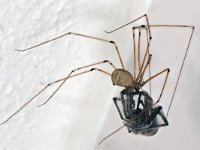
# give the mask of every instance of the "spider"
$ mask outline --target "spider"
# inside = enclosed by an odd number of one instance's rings
[[[95,71],[100,72],[110,77],[113,85],[116,86],[124,87],[120,94],[120,97],[114,97],[113,100],[121,119],[122,119],[124,125],[110,134],[102,140],[99,144],[116,132],[125,126],[127,127],[129,133],[139,134],[146,136],[151,136],[155,135],[160,128],[168,125],[167,116],[173,100],[178,84],[184,64],[189,48],[195,27],[188,25],[153,25],[149,23],[148,16],[145,14],[111,31],[104,31],[109,34],[118,30],[139,20],[143,18],[145,19],[146,24],[138,26],[134,26],[132,29],[133,40],[134,64],[134,73],[132,74],[127,70],[125,69],[117,44],[113,41],[92,36],[71,32],[66,33],[62,35],[46,41],[28,48],[24,49],[14,49],[20,52],[24,52],[64,37],[69,35],[78,36],[85,38],[99,41],[107,43],[113,45],[116,52],[121,65],[120,67],[116,67],[113,63],[108,60],[105,60],[77,68],[72,70],[68,75],[61,79],[52,82],[48,84],[10,116],[3,122],[0,125],[3,125],[19,112],[40,94],[45,90],[52,85],[56,83],[61,83],[58,87],[46,101],[39,106],[46,104],[56,93],[63,85],[68,79],[84,74]],[[180,70],[176,82],[173,93],[167,113],[167,115],[165,115],[162,110],[162,106],[158,105],[166,85],[170,70],[169,68],[164,69],[150,77],[144,80],[144,75],[149,67],[150,70],[150,64],[152,56],[149,51],[150,45],[152,39],[151,32],[151,28],[163,28],[161,27],[174,28],[188,28],[192,29]],[[153,99],[147,91],[143,91],[142,88],[143,87],[152,80],[165,73],[165,78],[161,90],[160,94],[156,101]],[[140,55],[140,48],[141,30],[145,30],[146,35],[147,39],[147,44],[143,58],[141,62]],[[113,68],[113,72],[110,73],[94,66],[101,64],[108,64]],[[138,38],[137,49],[136,46],[136,29],[138,34],[137,38]],[[78,73],[77,71],[82,71]]]

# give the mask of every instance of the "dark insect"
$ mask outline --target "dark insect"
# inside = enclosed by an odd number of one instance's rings
[[[109,60],[105,60],[84,66],[78,68],[71,71],[68,75],[61,79],[52,82],[48,84],[28,101],[14,113],[4,121],[1,125],[4,124],[14,116],[46,89],[52,85],[57,83],[61,83],[56,90],[52,94],[44,103],[38,106],[46,104],[55,94],[69,78],[75,77],[80,75],[94,71],[97,71],[109,76],[111,78],[113,85],[118,86],[124,87],[125,89],[121,91],[121,96],[117,98],[113,98],[114,103],[124,124],[124,125],[110,134],[102,140],[99,144],[125,126],[127,127],[129,133],[139,134],[146,136],[151,136],[155,135],[160,127],[168,126],[167,116],[173,100],[178,84],[184,64],[188,51],[189,47],[193,34],[194,30],[194,26],[184,25],[153,25],[149,24],[148,18],[146,14],[145,14],[124,25],[109,32],[105,32],[109,34],[137,21],[142,18],[145,18],[146,22],[146,25],[134,26],[132,29],[134,49],[134,71],[133,75],[125,69],[120,53],[116,44],[114,41],[112,41],[100,38],[81,34],[77,33],[69,32],[57,37],[41,43],[37,45],[21,50],[16,51],[24,52],[53,41],[66,36],[70,35],[79,36],[90,39],[108,43],[113,45],[117,53],[121,66],[121,67],[116,68]],[[148,77],[150,78],[144,79],[144,75],[149,68],[150,70],[150,64],[152,55],[149,53],[150,43],[152,39],[151,32],[151,28],[164,28],[162,27],[173,28],[188,28],[192,29],[191,33],[184,56],[182,63],[174,89],[173,93],[167,113],[167,115],[164,114],[162,110],[162,106],[158,105],[164,90],[168,77],[170,70],[167,68],[153,75]],[[157,100],[156,100],[150,96],[147,91],[143,91],[142,87],[158,76],[165,73],[166,74],[164,80],[160,94]],[[145,30],[146,36],[147,37],[146,41],[147,45],[142,61],[141,60],[140,48],[141,30]],[[112,66],[114,70],[112,73],[106,71],[95,67],[96,65],[105,64],[105,63]],[[138,37],[137,49],[136,46],[136,29],[138,34],[137,39]],[[77,71],[82,71],[78,73]]]
[[[121,93],[121,98],[113,98],[115,104],[122,120],[123,120],[125,125],[128,127],[128,131],[135,134],[140,134],[148,136],[151,136],[157,133],[159,127],[167,126],[168,122],[163,112],[162,111],[162,107],[160,106],[153,106],[153,101],[152,99],[146,91],[139,91],[128,89],[124,89]],[[159,123],[159,117],[162,119],[163,123]],[[120,110],[120,105],[121,103],[122,108],[122,110]],[[119,105],[118,102],[120,102],[120,103]]]

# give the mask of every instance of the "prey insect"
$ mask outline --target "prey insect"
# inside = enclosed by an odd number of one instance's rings
[[[109,34],[121,29],[141,19],[145,19],[146,24],[138,26],[134,26],[132,29],[133,41],[133,58],[134,62],[133,69],[134,70],[133,74],[126,70],[117,45],[114,41],[109,40],[87,35],[71,32],[66,33],[62,35],[25,49],[20,50],[16,49],[17,51],[22,52],[28,51],[36,48],[40,46],[59,39],[70,35],[77,36],[106,43],[113,45],[116,52],[121,66],[117,68],[110,60],[105,60],[97,62],[84,66],[74,69],[67,75],[63,78],[52,82],[48,84],[23,105],[14,113],[10,116],[3,122],[0,124],[2,125],[9,121],[13,117],[45,90],[49,87],[57,83],[61,83],[58,87],[45,102],[38,106],[41,106],[45,104],[52,98],[68,79],[81,75],[95,71],[102,73],[107,76],[110,77],[113,85],[116,86],[124,87],[120,94],[120,97],[114,97],[113,100],[121,119],[123,120],[123,126],[118,129],[110,134],[102,140],[99,144],[122,128],[126,126],[129,133],[140,134],[140,135],[149,136],[155,135],[160,128],[168,125],[167,115],[168,115],[179,81],[185,61],[189,48],[193,34],[194,30],[194,26],[186,25],[154,25],[150,24],[146,13],[136,19],[115,29],[111,31],[105,31]],[[169,107],[166,116],[162,110],[162,106],[158,105],[159,103],[166,85],[170,70],[169,68],[166,68],[153,75],[149,75],[149,78],[145,79],[144,80],[144,76],[148,69],[150,69],[150,65],[152,56],[150,53],[150,46],[152,38],[151,31],[152,28],[187,28],[191,29],[191,33],[189,38],[185,52],[173,92]],[[150,93],[141,89],[149,83],[154,79],[163,74],[165,74],[164,80],[161,88],[159,97],[156,99],[151,97]],[[145,30],[146,36],[146,45],[145,52],[142,60],[141,57],[140,49],[141,35],[141,30]],[[109,65],[113,68],[113,72],[110,73],[95,66],[105,64]],[[136,30],[138,35],[136,39]],[[137,39],[138,43],[136,44]]]

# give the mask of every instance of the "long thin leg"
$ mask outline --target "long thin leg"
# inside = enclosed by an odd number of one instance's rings
[[[120,130],[124,127],[126,126],[124,125],[120,127],[105,137],[97,144],[99,145],[108,138]]]
[[[134,52],[133,50],[134,56],[133,58],[135,59],[133,59],[134,61],[134,74],[133,79],[136,80],[136,47],[135,34],[135,29],[134,28],[132,29],[133,35],[133,46]]]
[[[144,66],[147,56],[149,49],[149,44],[146,49],[145,55],[144,55],[141,67],[140,66],[140,70],[137,76],[137,79],[136,80],[138,81],[144,67]],[[148,60],[147,59],[147,61],[148,61]]]
[[[149,37],[149,33],[147,28],[146,27],[142,27],[140,26],[138,30],[139,30],[138,33],[138,69],[139,71],[138,76],[139,78],[139,74],[143,71],[141,71],[142,69],[141,68],[140,53],[140,49],[141,35],[141,29],[145,29],[146,33],[146,37],[147,45],[150,44]],[[148,66],[149,72],[149,77],[151,77],[151,61],[150,61]],[[150,94],[151,96],[151,80],[149,83]],[[150,55],[149,50],[150,49],[147,49],[147,53],[146,54]],[[146,55],[143,60],[144,62],[146,58]]]
[[[137,64],[138,62],[138,71],[139,69],[138,74],[139,77],[139,73],[140,75],[142,68],[143,70],[144,63],[146,59],[147,53],[149,56],[149,48],[150,44],[149,46],[150,43],[148,31],[148,29],[144,27],[140,27],[139,29],[138,36],[138,57],[136,57],[136,44],[135,33],[135,29],[133,26],[132,30],[133,36],[133,47],[134,53],[133,51],[134,55],[133,59],[134,61],[134,74],[133,79],[136,80]],[[143,61],[142,66],[141,67],[140,56],[140,48],[141,32],[141,28],[144,28],[145,29],[147,33],[146,32],[147,36],[146,35],[147,39],[147,46],[145,55]],[[138,60],[137,62],[135,61]]]
[[[152,90],[151,81],[149,81],[149,91],[150,89],[149,93],[150,91],[150,95],[151,97]],[[149,70],[149,77],[151,77],[151,61],[149,64],[149,68],[148,66]]]
[[[137,79],[136,80],[138,81],[142,73],[144,66],[145,68],[144,64],[145,66],[145,62],[148,54],[148,57],[150,55],[149,52],[150,44],[151,40],[147,40],[147,44],[145,54],[143,58],[142,64],[139,71],[138,76],[137,74]],[[143,28],[145,27],[141,27],[141,26],[138,28]],[[148,35],[147,36],[148,38]],[[147,61],[148,63],[148,60]],[[149,61],[149,63],[150,63],[150,62]]]
[[[131,24],[136,21],[144,17],[145,17],[147,25],[147,31],[148,29],[149,34],[149,38],[147,46],[147,50],[146,52],[149,50],[150,44],[151,39],[152,39],[151,35],[151,31],[149,22],[147,14],[145,14],[141,16],[136,19],[134,19],[134,20],[119,27],[111,31],[104,31],[109,34],[118,30],[130,24]],[[135,59],[136,61],[135,54],[135,44],[134,45],[134,79],[135,81],[136,66]],[[147,54],[147,53],[145,53],[145,54],[141,68],[143,67]],[[134,33],[133,32],[133,39],[135,43],[135,38]],[[145,25],[143,25],[139,27],[144,28],[146,27]],[[131,28],[134,30],[135,28],[136,27]],[[140,72],[139,70],[138,77],[140,73]],[[137,78],[136,81],[138,78],[137,76]]]
[[[72,74],[73,73],[77,70],[74,70],[70,72],[68,76],[66,76],[66,77],[58,87],[46,101],[38,106],[39,107],[45,105],[57,92],[63,85],[67,80],[68,79],[69,79]],[[101,72],[110,76],[111,76],[111,74],[103,70],[97,68],[93,68],[87,71],[84,71],[80,73],[76,74],[76,76],[90,72],[95,70]]]
[[[142,82],[143,81],[143,77],[146,70],[150,63],[152,55],[150,53],[149,56],[145,66],[143,70],[141,70],[140,75],[139,73],[138,78],[139,82]]]
[[[150,24],[152,25],[150,25],[145,26],[144,24],[144,27],[152,27],[150,28],[154,27],[163,28],[161,27],[166,28],[166,27],[169,28],[188,28],[192,29],[191,34],[190,34],[187,46],[185,52],[182,62],[181,67],[179,71],[179,72],[176,83],[174,88],[173,93],[171,98],[169,107],[167,111],[167,115],[165,116],[168,116],[170,108],[171,108],[172,103],[175,96],[175,95],[178,85],[181,75],[184,65],[189,49],[193,35],[195,28],[195,26],[187,25],[175,25],[177,24],[172,25],[168,24],[167,26],[167,24],[163,25],[157,24],[154,25]],[[142,26],[136,26],[138,27],[134,27],[136,28],[140,28]]]
[[[167,115],[165,116],[168,116],[173,100],[175,96],[175,95],[178,85],[181,75],[185,61],[189,50],[190,45],[193,35],[195,27],[194,26],[186,25],[149,25],[152,27],[164,27],[179,28],[190,28],[192,29],[188,42],[187,47],[185,51],[184,57],[182,61],[181,67],[179,71],[178,77],[174,88],[173,94],[171,98],[169,107],[167,111]]]
[[[168,67],[167,69],[165,69],[162,71],[156,74],[145,81],[143,82],[142,86],[143,86],[151,80],[155,78],[165,72],[167,72],[164,82],[164,84],[163,84],[161,92],[158,99],[154,105],[158,103],[159,102],[164,90],[168,77],[170,71]]]
[[[82,34],[71,32],[67,32],[69,33],[66,33],[62,35],[46,41],[36,45],[30,47],[25,49],[16,49],[14,50],[22,52],[27,51],[40,46],[56,40],[66,36],[69,35],[81,36],[82,37],[91,39],[100,41],[113,44],[115,48],[121,64],[121,65],[124,70],[124,67],[122,59],[118,48],[115,42],[113,41],[111,41],[104,39],[92,36]]]
[[[62,81],[66,81],[68,79],[79,75],[85,73],[95,70],[95,68],[92,68],[94,69],[89,69],[91,70],[87,71],[80,73],[68,76],[62,79],[57,80],[52,82],[48,84],[41,90],[28,101],[23,105],[14,113],[3,122],[1,123],[0,124],[1,125],[5,124],[7,122],[14,116],[24,108],[31,102],[46,89],[54,84],[55,84]],[[73,70],[72,72],[73,72],[86,68],[94,66],[99,64],[106,63],[110,64],[115,70],[115,67],[110,61],[106,60],[99,62],[84,66]],[[97,70],[100,71],[100,70],[101,69]],[[108,72],[103,72],[106,73]]]
[[[150,37],[151,40],[151,32],[148,18],[147,14],[145,14],[141,16],[123,25],[111,31],[104,31],[109,34],[118,30],[122,28],[135,22],[138,20],[139,20],[144,17],[145,17],[148,29]]]
[[[139,28],[138,41],[138,69],[140,73],[141,66],[140,53],[140,49],[141,35],[141,28]]]
[[[149,33],[147,28],[145,28],[146,32],[146,36],[147,44],[150,42],[149,39]],[[148,66],[149,72],[149,79],[151,76],[151,61],[150,61]],[[152,90],[151,81],[149,81],[149,89],[150,95],[151,97]],[[149,51],[148,50],[148,55],[150,55]],[[139,29],[140,31],[140,28]]]
[[[192,29],[189,39],[187,47],[185,53],[184,57],[182,61],[181,67],[179,71],[178,77],[175,85],[172,97],[170,101],[170,103],[169,107],[167,111],[167,115],[165,116],[168,116],[173,100],[175,96],[175,95],[178,85],[181,75],[183,68],[188,52],[192,37],[193,37],[194,30],[195,28],[194,26],[184,25],[151,25],[151,27],[174,27],[183,28],[181,27],[186,28],[190,28]]]

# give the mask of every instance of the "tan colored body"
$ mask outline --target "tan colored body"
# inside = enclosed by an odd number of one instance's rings
[[[132,76],[131,73],[123,69],[116,69],[112,72],[111,77],[111,78],[113,85],[115,85],[120,86],[128,88],[139,88],[140,86],[140,84],[136,81],[134,81]]]

